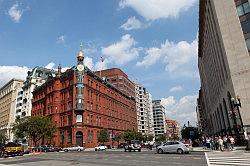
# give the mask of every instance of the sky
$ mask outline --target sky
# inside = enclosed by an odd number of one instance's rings
[[[43,66],[49,68],[56,68],[60,64],[65,68],[70,67],[76,64],[76,55],[79,50],[80,43],[83,42],[85,57],[85,64],[94,71],[109,68],[117,67],[122,69],[131,79],[143,84],[152,95],[154,99],[161,99],[166,109],[166,114],[168,118],[176,119],[182,124],[187,124],[188,120],[193,126],[197,123],[195,109],[198,92],[200,85],[199,75],[197,65],[197,57],[198,9],[198,0],[95,0],[0,0],[0,87],[12,78],[25,79],[27,72],[36,66]],[[104,62],[99,61],[102,56],[104,58]]]

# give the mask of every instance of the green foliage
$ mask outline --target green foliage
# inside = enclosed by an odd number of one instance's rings
[[[123,136],[121,133],[117,133],[114,138],[114,140],[118,142],[119,145],[119,141],[123,138]]]
[[[158,135],[156,138],[157,143],[158,142],[162,142],[166,141],[166,137],[167,138],[165,134],[160,134],[162,135]]]
[[[5,144],[7,140],[7,138],[6,134],[2,133],[0,133],[0,144]]]
[[[145,142],[149,141],[153,141],[154,136],[149,134],[150,135],[143,135],[143,141]]]
[[[13,129],[12,129],[14,133],[17,138],[22,138],[26,137],[30,138],[34,142],[35,146],[40,139],[43,138],[51,139],[56,130],[56,128],[51,121],[50,118],[41,116],[37,116],[33,117],[28,117],[24,119],[17,120],[13,125]]]
[[[127,142],[130,142],[132,140],[138,140],[143,141],[144,139],[144,135],[143,137],[142,133],[134,131],[128,130],[126,131],[125,131],[123,135],[123,139]]]
[[[185,139],[193,139],[191,140],[199,139],[201,135],[199,132],[197,127],[184,127],[181,131],[182,138]],[[192,135],[190,134],[191,132],[192,134]]]
[[[98,135],[98,142],[102,142],[104,145],[104,142],[108,142],[109,140],[109,134],[107,130],[108,129],[102,129]]]

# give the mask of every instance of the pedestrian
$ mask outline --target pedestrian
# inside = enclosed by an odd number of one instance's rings
[[[230,142],[232,150],[234,150],[234,147],[235,141],[233,137],[230,137]]]
[[[210,138],[208,136],[206,140],[206,145],[207,149],[210,149]]]
[[[212,136],[210,139],[211,150],[214,150],[214,140]]]
[[[218,150],[219,148],[218,137],[216,135],[214,143],[215,141],[214,145],[215,143],[215,150]]]
[[[227,147],[228,151],[230,151],[232,147],[231,146],[231,141],[230,140],[231,136],[228,136],[227,139]]]
[[[220,151],[224,151],[224,145],[223,147],[224,142],[221,138],[220,135],[218,140],[219,148]]]
[[[223,144],[225,149],[227,149],[227,136],[226,134],[223,138]]]
[[[204,137],[203,136],[202,141],[203,149],[206,149],[206,138]]]

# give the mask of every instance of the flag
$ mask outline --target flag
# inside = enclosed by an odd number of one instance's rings
[[[102,63],[103,61],[104,63],[104,58],[103,57],[100,58]]]

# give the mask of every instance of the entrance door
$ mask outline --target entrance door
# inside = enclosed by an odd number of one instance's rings
[[[78,145],[82,147],[83,145],[83,133],[80,131],[79,130],[76,134],[76,145]]]

